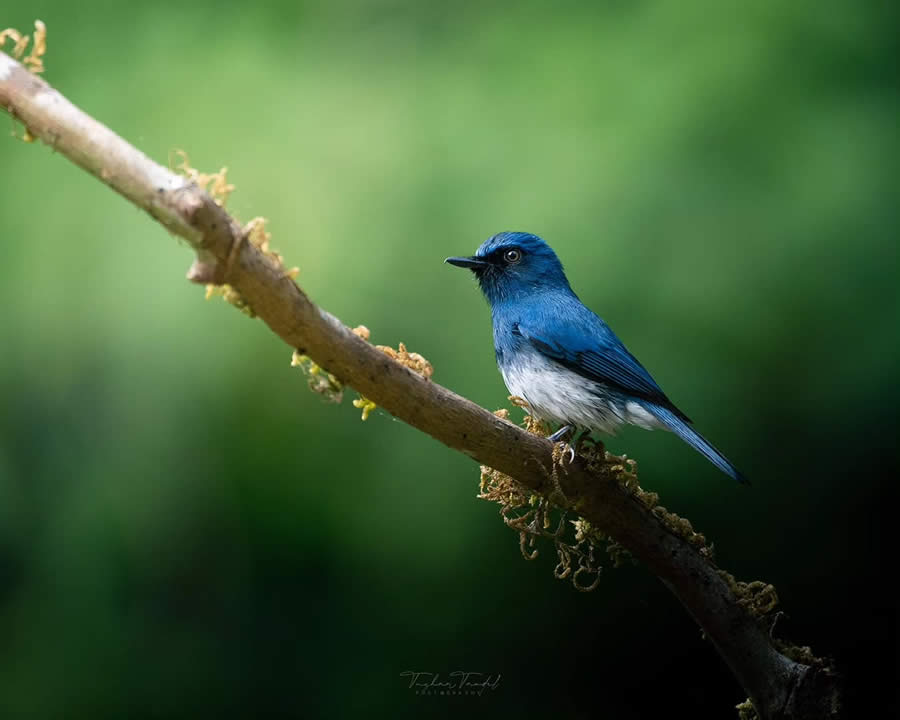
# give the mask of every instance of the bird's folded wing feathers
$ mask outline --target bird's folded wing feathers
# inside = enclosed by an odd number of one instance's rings
[[[647,371],[625,347],[608,326],[599,318],[594,316],[590,333],[574,324],[555,330],[517,323],[517,332],[531,343],[538,352],[590,380],[604,384],[627,395],[650,401],[670,410],[685,421],[691,422],[666,396]]]

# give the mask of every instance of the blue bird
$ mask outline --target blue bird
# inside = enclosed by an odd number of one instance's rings
[[[565,439],[581,428],[613,434],[620,425],[628,423],[647,429],[670,430],[705,457],[720,470],[741,483],[750,484],[726,457],[691,427],[691,420],[668,399],[656,382],[601,318],[583,305],[570,286],[556,253],[538,236],[522,232],[502,232],[486,240],[472,257],[450,257],[444,262],[473,271],[491,307],[496,361],[509,392],[525,400],[533,417],[562,425],[550,438],[555,442]]]

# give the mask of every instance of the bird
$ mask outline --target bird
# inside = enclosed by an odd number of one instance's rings
[[[640,362],[627,349],[607,323],[582,303],[571,287],[555,251],[539,236],[525,232],[500,232],[484,241],[472,257],[447,257],[445,263],[472,270],[491,309],[495,355],[498,366],[509,393],[525,400],[532,417],[561,426],[549,438],[556,444],[580,432],[613,434],[623,424],[670,431],[707,458],[714,466],[738,482],[749,485],[747,478],[715,447],[692,427],[692,421],[670,400]]]

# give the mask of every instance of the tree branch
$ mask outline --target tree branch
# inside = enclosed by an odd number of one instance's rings
[[[666,584],[704,631],[750,697],[758,714],[764,718],[823,718],[840,716],[838,678],[825,662],[808,655],[797,660],[780,651],[760,617],[754,613],[746,587],[721,571],[671,516],[619,482],[608,461],[598,467],[580,458],[556,474],[552,443],[527,432],[398,363],[346,328],[338,319],[312,303],[275,258],[246,240],[246,231],[207,194],[195,184],[157,164],[76,106],[9,56],[0,51],[0,106],[25,125],[28,134],[41,140],[141,208],[171,232],[185,238],[198,253],[188,278],[196,282],[230,284],[277,335],[396,417],[478,461],[512,477],[523,486],[580,515],[626,548]]]

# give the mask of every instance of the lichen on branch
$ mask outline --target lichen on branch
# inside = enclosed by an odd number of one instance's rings
[[[170,167],[182,174],[211,196],[218,205],[224,208],[230,195],[235,189],[235,185],[228,182],[227,177],[228,168],[224,166],[216,173],[207,173],[200,171],[192,166],[187,152],[181,149],[174,149],[174,156],[180,159],[180,163],[174,164],[170,158]]]
[[[576,512],[560,487],[559,473],[566,472],[566,453],[563,443],[558,443],[554,453],[552,467],[543,469],[556,490],[548,497],[538,495],[510,476],[486,465],[481,466],[478,498],[499,504],[503,522],[519,534],[519,545],[522,556],[529,561],[538,557],[537,540],[542,538],[551,541],[559,559],[553,574],[558,580],[570,579],[575,589],[585,592],[594,591],[599,585],[602,569],[600,559],[606,553],[616,568],[632,557],[625,549]],[[602,443],[586,437],[577,454],[585,462],[596,465],[604,464],[611,472],[617,473],[621,484],[636,483],[636,462],[622,463],[623,459],[606,452]],[[544,437],[550,434],[549,426],[526,412],[522,424],[527,432]],[[528,403],[515,395],[508,398],[515,407],[527,409]],[[493,414],[504,419],[510,418],[508,409],[499,409]]]
[[[179,149],[173,152],[180,161],[176,165],[170,155],[170,167],[179,172],[211,197],[218,206],[224,208],[231,194],[237,187],[227,180],[228,167],[224,166],[217,172],[211,173],[202,172],[192,166],[187,152]],[[299,274],[299,267],[284,268],[284,257],[270,246],[271,234],[267,229],[267,219],[258,215],[243,226],[240,236],[228,258],[222,277],[227,279],[232,264],[239,249],[240,243],[245,241],[257,249],[277,266],[283,269],[283,277],[295,280]],[[188,276],[193,282],[200,282],[206,285],[206,300],[218,295],[251,318],[256,316],[255,311],[241,294],[229,283],[206,282],[208,272],[197,272],[194,266]]]
[[[302,369],[307,375],[310,389],[332,402],[338,403],[342,400],[343,384],[332,374],[324,370],[299,350],[295,350],[292,355],[291,365]],[[432,377],[434,370],[430,362],[418,353],[408,351],[404,343],[400,342],[396,350],[390,346],[376,345],[374,347],[395,361],[427,379]],[[360,393],[353,401],[353,406],[361,410],[361,420],[366,421],[371,413],[378,408],[377,404]],[[370,341],[371,332],[364,324],[351,329],[353,334],[366,342]]]
[[[43,60],[47,47],[46,42],[47,32],[46,25],[40,20],[35,20],[35,28],[31,51],[25,58],[23,55],[33,37],[22,33],[13,28],[0,29],[0,50],[3,50],[7,40],[11,40],[13,44],[9,51],[14,58],[18,59],[33,73],[38,74],[44,72],[45,68]]]
[[[300,367],[307,377],[309,389],[320,395],[329,402],[340,403],[343,398],[343,384],[333,375],[322,368],[306,355],[297,350],[292,352],[291,367]]]

